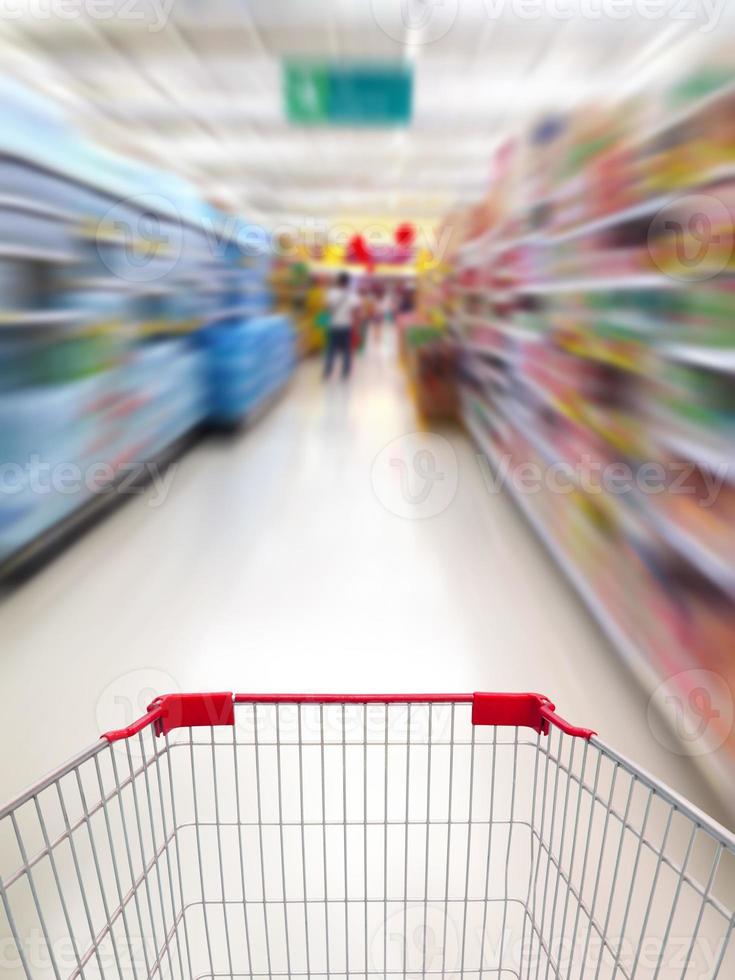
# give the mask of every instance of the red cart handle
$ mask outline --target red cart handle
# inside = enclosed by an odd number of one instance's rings
[[[224,725],[234,726],[234,701],[232,692],[220,693],[186,694],[173,694],[160,696],[149,705],[146,714],[128,727],[106,733],[101,737],[110,742],[126,739],[137,734],[152,724],[156,735],[164,735],[177,728],[186,727],[211,727]]]
[[[597,733],[571,725],[555,713],[555,705],[545,696],[533,693],[486,693],[443,695],[394,694],[388,695],[238,694],[220,692],[196,694],[172,694],[159,697],[150,704],[146,714],[128,727],[106,733],[102,737],[110,743],[132,737],[153,724],[156,735],[165,735],[175,728],[190,727],[234,726],[234,704],[345,704],[466,703],[472,705],[472,724],[477,726],[528,727],[547,736],[552,725],[570,736],[588,739]]]
[[[546,736],[552,724],[566,734],[589,740],[596,732],[571,725],[555,713],[555,704],[543,695],[532,693],[509,694],[475,693],[473,697],[472,720],[473,725],[507,726],[529,727]]]

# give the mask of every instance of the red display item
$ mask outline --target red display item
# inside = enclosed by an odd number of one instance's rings
[[[409,222],[404,222],[397,227],[395,231],[395,240],[397,245],[403,248],[408,248],[414,244],[416,233],[416,228]]]
[[[364,237],[358,234],[349,239],[347,252],[349,261],[354,263],[366,265],[370,269],[373,264],[373,259],[370,248]]]

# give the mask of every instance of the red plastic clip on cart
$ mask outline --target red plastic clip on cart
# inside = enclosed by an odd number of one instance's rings
[[[605,744],[593,732],[567,724],[548,698],[535,694],[413,695],[238,695],[218,693],[161,696],[138,722],[106,736],[0,810],[0,930],[6,938],[1,956],[11,975],[72,980],[78,978],[326,978],[453,977],[537,980],[732,979],[735,975],[735,837]]]

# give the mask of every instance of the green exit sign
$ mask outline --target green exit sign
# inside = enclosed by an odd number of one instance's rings
[[[410,123],[412,107],[413,75],[411,66],[387,64],[343,63],[288,61],[283,64],[285,104],[286,114],[290,122],[300,125],[328,125],[401,126]]]

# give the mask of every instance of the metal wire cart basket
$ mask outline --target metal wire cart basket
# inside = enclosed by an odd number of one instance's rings
[[[542,980],[731,979],[735,976],[735,837],[603,743],[594,733],[566,724],[547,698],[534,694],[332,696],[215,694],[159,697],[139,721],[100,740],[0,811],[0,963],[6,976],[66,980],[81,978],[306,978],[310,980],[426,977]]]

